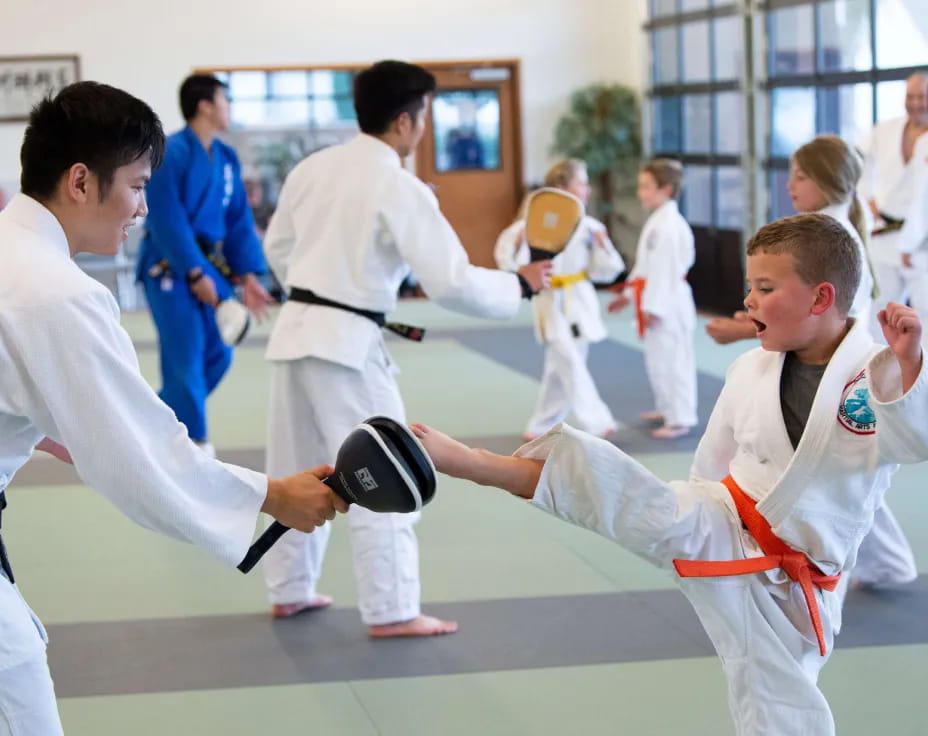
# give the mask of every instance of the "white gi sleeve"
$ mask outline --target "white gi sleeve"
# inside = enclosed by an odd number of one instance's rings
[[[263,249],[269,267],[281,285],[286,284],[287,274],[291,257],[296,244],[297,235],[291,212],[292,203],[289,195],[290,189],[285,181],[280,193],[277,206],[269,222],[263,242]]]
[[[651,232],[650,236],[653,249],[648,255],[648,268],[645,287],[642,297],[642,309],[660,318],[674,312],[675,306],[674,302],[678,295],[677,282],[681,279],[676,267],[679,259],[678,251],[683,245],[677,241],[681,233],[675,228],[671,228],[662,223],[662,227]]]
[[[910,207],[899,235],[897,248],[903,253],[912,253],[925,247],[928,243],[928,166],[921,164],[921,174],[918,180]]]
[[[524,220],[519,220],[509,226],[501,232],[497,239],[494,250],[494,259],[499,269],[504,271],[515,272],[520,267],[528,263],[530,259],[529,249],[524,237]]]
[[[928,460],[928,361],[923,360],[922,369],[913,386],[903,396],[901,371],[895,356],[889,348],[885,348],[872,358],[867,369],[870,385],[871,405],[876,415],[876,433],[881,457],[888,462],[901,463],[916,463]]]
[[[411,177],[408,181],[400,180],[394,206],[386,208],[383,213],[401,256],[409,264],[428,296],[445,308],[474,316],[508,320],[518,312],[521,298],[521,289],[518,279],[514,274],[472,265],[454,230],[440,211],[435,197],[423,183]]]
[[[590,261],[588,269],[589,278],[595,282],[612,282],[625,268],[624,260],[609,237],[605,227],[597,222],[590,226],[593,241],[590,251]],[[595,237],[594,232],[602,232],[605,236],[605,243],[601,246]]]
[[[241,562],[252,540],[259,510],[266,495],[267,481],[265,475],[211,459],[190,441],[185,428],[140,375],[131,340],[118,323],[116,306],[111,295],[102,290],[58,297],[40,305],[33,304],[8,317],[13,336],[11,348],[18,357],[18,409],[43,433],[68,447],[81,480],[102,494],[138,524],[199,546],[229,565]]]

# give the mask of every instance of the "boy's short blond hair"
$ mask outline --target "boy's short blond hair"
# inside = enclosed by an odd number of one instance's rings
[[[804,283],[811,285],[829,281],[835,288],[835,305],[841,315],[847,316],[860,280],[861,266],[858,244],[841,223],[829,216],[820,214],[801,214],[780,219],[761,227],[747,243],[747,256],[760,253],[792,255],[795,272]]]

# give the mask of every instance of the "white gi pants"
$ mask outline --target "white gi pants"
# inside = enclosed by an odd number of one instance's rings
[[[694,427],[698,422],[697,416],[696,373],[693,340],[693,326],[676,314],[665,320],[661,320],[657,325],[647,328],[644,337],[644,355],[646,372],[655,398],[655,410],[663,416],[666,426]]]
[[[60,736],[63,732],[59,717],[53,684],[48,667],[45,651],[47,636],[44,629],[21,596],[17,587],[9,582],[4,573],[0,572],[0,586],[5,586],[2,597],[3,609],[0,613],[0,634],[18,638],[10,642],[5,642],[16,654],[18,664],[0,669],[0,736]]]
[[[534,498],[534,504],[570,522],[603,535],[663,569],[669,569],[694,608],[721,659],[728,686],[728,700],[738,736],[833,736],[836,730],[829,707],[817,684],[818,673],[828,658],[821,655],[801,589],[780,571],[727,577],[679,578],[671,567],[673,558],[719,560],[744,558],[747,550],[759,549],[742,526],[729,493],[721,483],[663,482],[613,444],[582,435],[566,425],[558,435],[545,437],[519,450],[518,455],[547,458]],[[817,592],[827,651],[832,651],[834,628],[831,611],[841,612],[834,592]]]
[[[56,704],[54,688],[44,653],[42,656],[5,670],[0,670],[0,736],[60,736],[63,732]]]
[[[405,423],[404,407],[385,346],[375,342],[362,372],[317,358],[272,362],[267,457],[267,474],[278,478],[321,463],[334,463],[341,443],[357,424],[374,415],[384,415]],[[347,514],[362,621],[369,626],[413,619],[420,614],[420,593],[417,540],[413,528],[421,514],[377,514],[352,504]],[[290,530],[264,556],[263,569],[271,603],[290,603],[308,600],[315,594],[330,531],[329,523],[308,534]]]
[[[912,550],[898,522],[884,500],[875,512],[873,526],[863,540],[858,551],[856,564],[851,574],[854,580],[862,584],[876,586],[905,584],[913,581],[919,575]]]
[[[554,339],[545,345],[545,357],[540,389],[535,408],[527,424],[526,433],[533,435],[541,435],[566,418],[572,410],[581,427],[593,435],[601,436],[608,431],[616,429],[616,422],[610,410],[599,394],[587,364],[589,342],[581,338]]]

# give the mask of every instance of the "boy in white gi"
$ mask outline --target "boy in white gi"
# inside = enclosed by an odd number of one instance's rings
[[[146,215],[145,186],[166,145],[159,119],[145,103],[120,90],[88,81],[67,86],[52,100],[44,100],[33,109],[21,149],[21,191],[0,214],[0,509],[6,505],[4,490],[38,445],[73,463],[83,482],[100,492],[137,523],[200,547],[230,566],[241,562],[251,542],[260,510],[288,525],[308,531],[348,508],[320,481],[335,470],[326,464],[280,480],[210,458],[189,440],[187,431],[141,376],[132,343],[120,326],[117,303],[108,289],[82,272],[71,257],[80,252],[114,255],[135,222]],[[15,585],[12,567],[0,541],[0,735],[53,736],[62,733],[45,654],[46,633]]]
[[[651,213],[640,234],[634,267],[627,280],[627,286],[608,306],[609,311],[620,311],[634,298],[639,336],[643,337],[646,370],[655,400],[655,410],[642,413],[640,419],[662,423],[651,433],[656,439],[671,439],[685,435],[697,424],[696,373],[693,343],[696,315],[692,292],[686,277],[695,260],[694,238],[691,229],[679,212],[676,201],[682,182],[682,165],[673,159],[654,159],[643,166],[638,176],[638,197],[642,206]]]
[[[794,206],[799,213],[821,213],[832,217],[842,225],[856,243],[862,266],[860,280],[849,311],[849,316],[864,324],[870,325],[874,286],[866,245],[869,235],[862,205],[854,191],[861,174],[861,159],[858,152],[836,135],[824,134],[798,148],[792,155],[788,188]],[[900,526],[885,501],[875,512],[874,525],[861,545],[852,577],[856,584],[879,586],[904,584],[913,581],[918,575],[913,552]],[[721,344],[744,338],[756,338],[756,328],[745,311],[732,318],[716,318],[707,325],[707,331]]]
[[[592,434],[605,437],[615,433],[616,423],[610,410],[600,396],[587,366],[587,357],[590,343],[602,341],[607,336],[593,282],[611,282],[625,269],[624,262],[612,243],[604,224],[586,215],[568,244],[553,260],[553,272],[550,287],[540,292],[533,301],[536,337],[545,347],[544,366],[536,408],[528,421],[524,439],[528,441],[547,431],[573,411],[580,426]],[[507,271],[515,271],[531,259],[525,235],[524,215],[503,231],[497,241],[494,254],[498,267]],[[544,186],[564,189],[579,198],[586,205],[590,189],[585,162],[577,159],[564,159],[551,166],[545,176]]]
[[[377,413],[403,421],[404,407],[382,331],[387,314],[395,308],[398,289],[411,267],[428,296],[446,308],[478,316],[505,319],[515,316],[521,300],[544,286],[552,262],[541,261],[521,267],[518,275],[472,266],[453,229],[441,213],[432,190],[402,167],[401,160],[415,149],[423,133],[435,77],[420,66],[385,60],[357,74],[354,84],[354,103],[362,133],[348,143],[318,151],[300,163],[287,177],[263,243],[268,263],[289,294],[270,338],[266,356],[271,365],[267,468],[270,473],[286,467],[300,467],[309,457],[331,458],[356,424]],[[353,504],[348,515],[361,616],[371,636],[419,636],[454,632],[458,624],[421,613],[417,539],[413,528],[420,514],[377,514]],[[264,570],[274,617],[284,617],[332,603],[330,597],[316,592],[329,532],[328,526],[311,535],[289,532],[266,554]]]
[[[613,445],[562,424],[508,458],[468,447],[425,425],[412,425],[442,472],[505,489],[566,520],[604,535],[658,566],[678,573],[680,587],[692,604],[723,662],[736,731],[740,736],[829,736],[836,732],[831,712],[816,682],[840,625],[839,575],[854,567],[855,556],[898,463],[928,460],[928,373],[924,369],[920,344],[922,326],[914,310],[894,302],[878,315],[889,348],[875,345],[865,324],[846,318],[861,270],[857,245],[837,220],[819,214],[788,217],[763,227],[748,243],[748,311],[762,344],[734,361],[696,453],[689,480],[666,484]]]

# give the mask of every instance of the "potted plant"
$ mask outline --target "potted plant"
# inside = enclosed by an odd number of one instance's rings
[[[586,162],[595,196],[594,214],[609,226],[616,214],[615,202],[617,197],[634,193],[641,152],[641,128],[639,103],[636,93],[630,88],[622,85],[598,83],[579,89],[572,94],[569,109],[556,125],[553,149],[556,154],[582,159]]]

